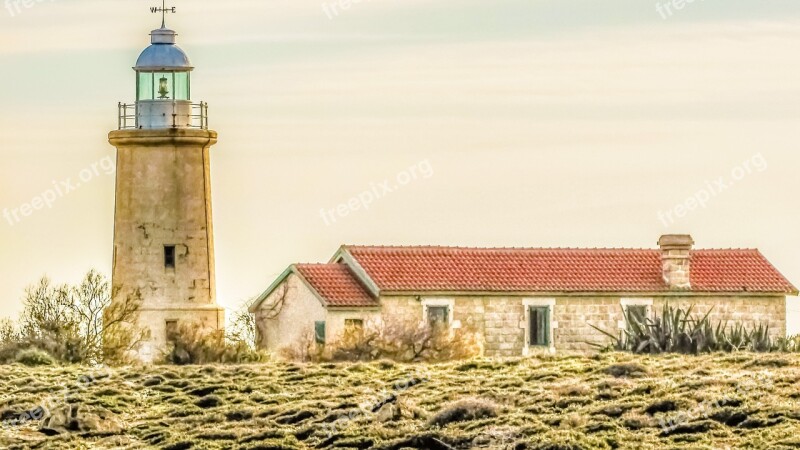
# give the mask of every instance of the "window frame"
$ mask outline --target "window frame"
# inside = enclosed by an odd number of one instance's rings
[[[652,317],[653,307],[653,298],[621,298],[620,303],[622,310],[622,319],[618,323],[618,327],[620,330],[624,330],[628,329],[627,316],[628,307],[634,306],[635,307],[646,307],[646,317]]]
[[[522,302],[524,310],[524,323],[522,327],[524,331],[523,357],[529,355],[537,350],[545,350],[555,354],[555,335],[558,328],[558,321],[554,320],[556,300],[555,298],[525,298]],[[539,345],[531,344],[531,310],[534,308],[546,308],[548,311],[547,325],[548,327],[547,331],[548,343],[544,345]]]
[[[422,324],[428,326],[430,325],[429,316],[429,308],[435,308],[448,307],[448,314],[447,325],[449,329],[457,328],[456,323],[454,320],[454,315],[455,299],[451,298],[424,298],[421,300],[422,306]]]
[[[528,340],[528,345],[532,347],[549,347],[551,342],[550,336],[551,332],[549,325],[550,325],[550,320],[551,308],[547,306],[528,306],[529,321]],[[534,323],[534,315],[541,320],[536,320],[537,324],[537,335],[539,334],[543,334],[544,341],[542,343],[533,341],[538,341],[538,336],[534,337],[534,331],[533,327]],[[543,330],[539,330],[538,329],[538,325],[543,325]],[[543,317],[539,318],[540,313]],[[538,333],[540,331],[544,333]]]
[[[353,332],[359,335],[363,336],[365,328],[365,323],[364,319],[360,318],[344,318],[344,331],[346,335],[349,332]]]
[[[428,313],[426,319],[429,326],[440,325],[449,326],[451,322],[450,319],[450,306],[428,306]],[[442,317],[440,322],[439,318],[440,315]]]
[[[457,329],[461,329],[462,325],[460,320],[455,320],[454,312],[455,308],[455,298],[421,298],[422,310],[422,318],[420,325],[424,327],[428,327],[431,325],[428,319],[429,315],[429,308],[434,307],[448,307],[448,322],[445,329],[447,330],[450,337],[454,336]]]
[[[326,345],[327,325],[326,321],[314,321],[314,334],[315,342],[320,345]],[[320,333],[320,328],[322,332]]]

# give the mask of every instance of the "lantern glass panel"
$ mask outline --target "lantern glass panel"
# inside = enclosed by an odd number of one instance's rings
[[[174,88],[173,92],[174,99],[179,100],[190,100],[190,84],[189,79],[190,75],[189,72],[176,72],[174,75]]]
[[[154,74],[151,72],[138,72],[137,89],[137,100],[151,100],[155,98],[153,87],[154,87],[153,80]]]

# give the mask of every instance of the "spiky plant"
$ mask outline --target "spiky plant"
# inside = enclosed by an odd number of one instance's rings
[[[709,318],[713,308],[702,317],[692,316],[694,305],[685,309],[673,307],[666,303],[660,314],[653,317],[641,317],[623,308],[623,313],[627,326],[618,336],[593,325],[589,325],[611,339],[611,344],[589,343],[602,350],[610,350],[630,352],[638,354],[653,354],[668,353],[695,354],[713,352],[729,352],[748,351],[759,352],[782,351],[795,351],[800,350],[798,339],[772,342],[769,325],[761,324],[749,331],[743,324],[738,323],[729,328],[728,323],[720,321],[714,326]]]

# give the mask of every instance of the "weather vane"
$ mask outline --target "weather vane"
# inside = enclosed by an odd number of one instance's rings
[[[162,6],[161,8],[155,7],[151,7],[151,11],[152,13],[156,13],[161,12],[162,14],[162,28],[165,28],[165,17],[167,12],[176,13],[176,7],[167,8],[165,5],[166,4],[166,0],[162,0]]]

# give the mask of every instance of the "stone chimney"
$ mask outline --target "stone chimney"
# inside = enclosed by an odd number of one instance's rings
[[[662,252],[662,274],[665,282],[672,290],[687,290],[691,289],[690,275],[690,255],[694,242],[690,235],[663,235],[658,242]]]

